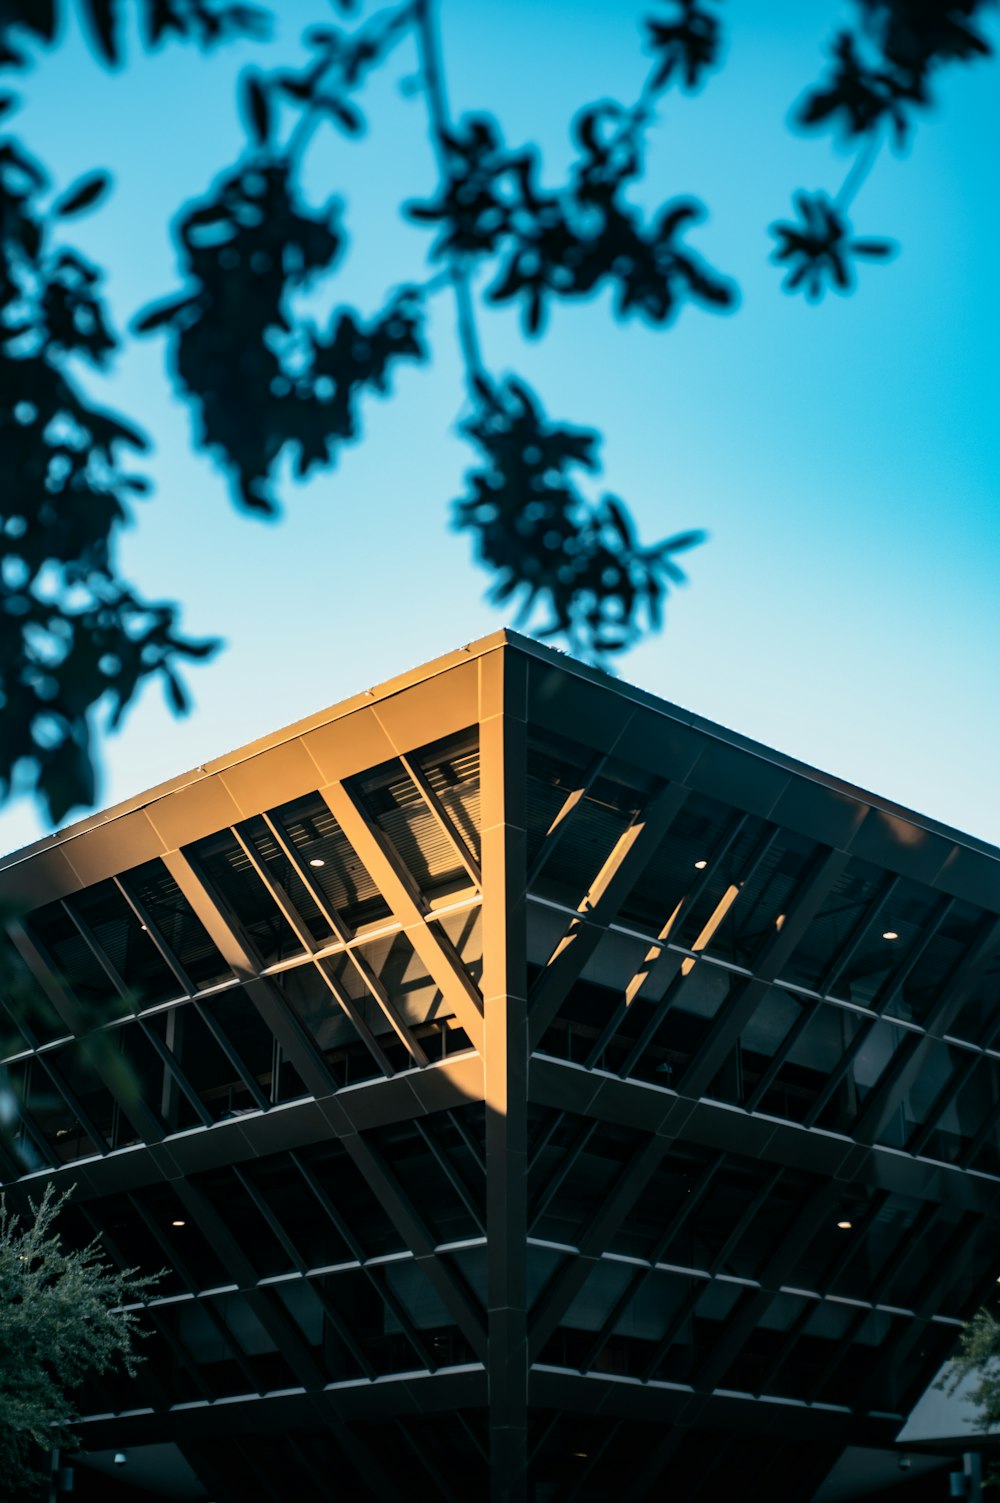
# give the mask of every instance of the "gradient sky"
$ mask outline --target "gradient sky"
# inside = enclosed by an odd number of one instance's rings
[[[780,295],[765,225],[787,213],[794,188],[836,190],[850,161],[825,138],[791,135],[788,109],[823,66],[823,46],[843,8],[826,0],[744,0],[722,9],[729,31],[727,66],[694,99],[672,94],[661,105],[640,200],[651,210],[674,194],[696,193],[711,211],[690,242],[742,285],[741,311],[722,319],[688,308],[668,332],[614,323],[607,300],[556,308],[544,341],[526,346],[515,313],[488,311],[481,324],[489,367],[522,374],[554,417],[603,430],[604,484],[631,504],[647,539],[702,525],[712,540],[689,556],[691,584],[671,601],[666,631],[623,661],[622,676],[664,698],[958,828],[1000,844],[1000,622],[996,583],[1000,566],[1000,312],[996,144],[1000,137],[1000,65],[953,69],[904,155],[885,150],[854,206],[858,232],[897,238],[903,249],[891,266],[862,265],[858,293],[813,307]],[[124,567],[146,595],[183,599],[188,632],[224,636],[225,652],[188,675],[197,706],[187,720],[173,720],[153,685],[105,749],[101,804],[113,803],[505,623],[482,599],[487,580],[446,518],[470,455],[453,430],[463,396],[450,305],[441,300],[432,320],[433,365],[400,369],[393,398],[365,403],[365,440],[305,487],[282,486],[287,512],[276,526],[236,515],[223,474],[191,449],[191,417],[166,380],[162,336],[131,345],[96,391],[151,432],[156,491],[121,544]],[[97,165],[114,169],[115,193],[97,213],[73,223],[73,240],[109,269],[109,298],[120,327],[145,303],[177,287],[170,214],[237,158],[244,140],[234,106],[235,78],[244,63],[298,60],[301,27],[332,15],[326,0],[282,0],[274,43],[231,47],[205,58],[177,45],[111,75],[93,60],[74,29],[28,80],[18,128],[61,186]],[[566,125],[578,106],[601,97],[632,101],[646,72],[638,21],[657,0],[442,0],[445,57],[453,108],[495,112],[509,143],[539,142],[549,184],[559,183],[572,153]],[[328,296],[374,313],[395,283],[420,276],[428,237],[398,220],[398,202],[434,186],[420,103],[398,90],[416,60],[402,49],[364,94],[371,129],[359,144],[329,132],[309,157],[308,191],[342,198],[352,245]],[[0,850],[29,842],[47,827],[23,799],[0,816]]]

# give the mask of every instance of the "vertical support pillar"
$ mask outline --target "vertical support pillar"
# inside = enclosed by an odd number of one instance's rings
[[[526,660],[507,646],[480,659],[480,724],[484,954],[483,967],[488,1259],[488,1342],[487,1365],[490,1439],[491,1503],[525,1503],[527,1496],[527,1396],[528,1374],[527,1313],[527,995],[525,909],[526,841],[525,818]]]

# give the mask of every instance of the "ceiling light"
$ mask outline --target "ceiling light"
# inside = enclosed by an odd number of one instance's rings
[[[574,1457],[580,1459],[587,1459],[589,1453],[583,1452],[582,1451],[573,1453]]]
[[[882,938],[887,941],[896,941],[899,937],[897,932],[892,930],[888,930],[882,933]]]
[[[310,867],[315,868],[321,868],[325,866],[325,861],[321,858],[311,858],[309,862]]]
[[[703,859],[695,862],[695,868],[699,870],[705,869],[708,865],[707,860]]]
[[[852,1222],[848,1220],[842,1220],[837,1223],[838,1229],[847,1230],[852,1229]]]
[[[184,1227],[187,1223],[181,1219],[174,1219],[171,1223],[173,1227],[177,1228]]]
[[[775,924],[776,930],[780,931],[785,921],[786,915],[782,913],[776,917]]]

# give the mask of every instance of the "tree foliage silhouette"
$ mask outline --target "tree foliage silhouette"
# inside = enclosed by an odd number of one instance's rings
[[[135,1347],[138,1319],[135,1307],[151,1293],[160,1275],[138,1276],[135,1270],[112,1269],[96,1242],[80,1251],[64,1250],[55,1220],[70,1194],[56,1195],[50,1185],[24,1221],[12,1214],[0,1197],[0,1464],[6,1500],[40,1497],[39,1467],[53,1446],[71,1444],[74,1418],[73,1393],[88,1375],[120,1367],[133,1377],[139,1360]]]
[[[276,516],[275,472],[286,457],[299,477],[334,465],[342,445],[361,439],[367,399],[390,391],[396,363],[429,359],[425,314],[430,298],[453,296],[467,389],[456,395],[460,432],[477,451],[451,520],[472,535],[477,559],[493,575],[492,598],[517,605],[520,623],[605,664],[662,623],[665,597],[684,576],[676,558],[704,536],[692,528],[652,544],[639,539],[626,501],[581,485],[578,473],[598,470],[599,432],[550,417],[523,379],[489,370],[475,324],[478,300],[516,308],[528,337],[542,337],[558,306],[609,293],[614,316],[665,328],[689,305],[715,313],[735,309],[738,289],[697,252],[701,202],[675,198],[647,218],[630,194],[642,178],[657,102],[667,90],[700,90],[724,61],[723,0],[651,0],[643,32],[650,70],[635,102],[585,102],[569,126],[577,155],[563,184],[548,184],[536,146],[507,143],[499,124],[481,113],[450,119],[437,30],[448,14],[432,0],[406,0],[366,15],[352,0],[316,0],[317,23],[305,31],[300,65],[243,70],[237,103],[247,136],[244,153],[174,219],[181,287],[136,316],[133,333],[166,335],[172,379],[195,413],[195,441],[226,468],[237,505],[263,518]],[[11,130],[0,141],[0,465],[5,476],[0,571],[0,793],[18,784],[35,790],[55,822],[94,797],[94,714],[102,706],[116,724],[146,679],[159,675],[176,710],[186,707],[180,665],[210,655],[217,644],[185,638],[174,602],[145,602],[118,573],[116,535],[148,483],[132,466],[146,439],[129,421],[94,407],[78,374],[82,365],[106,366],[118,344],[101,298],[102,273],[67,244],[64,222],[99,205],[110,179],[96,169],[51,202],[46,173]],[[888,260],[891,242],[854,233],[850,208],[884,141],[908,138],[942,68],[989,55],[983,24],[991,0],[855,0],[830,45],[830,64],[795,107],[800,128],[831,131],[857,148],[854,163],[837,192],[796,192],[793,217],[771,225],[785,290],[814,300],[855,287],[858,260]],[[428,230],[427,264],[374,311],[339,307],[324,328],[299,313],[300,294],[334,276],[349,247],[349,228],[337,203],[312,204],[303,190],[303,165],[318,130],[333,129],[349,140],[365,133],[365,83],[403,48],[414,54],[438,183],[400,206],[403,216]],[[265,7],[215,0],[137,0],[141,44],[153,49],[177,40],[209,48],[233,38],[264,38],[271,20]],[[15,111],[17,74],[33,51],[57,45],[67,0],[6,0],[0,10],[0,113]],[[94,54],[109,67],[123,63],[132,9],[124,0],[77,0]]]

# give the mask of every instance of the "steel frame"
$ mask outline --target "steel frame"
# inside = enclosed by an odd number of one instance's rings
[[[963,1055],[900,1155],[879,1140],[1000,947],[1000,858],[991,849],[810,771],[504,632],[313,719],[0,864],[0,894],[27,900],[12,941],[71,1039],[85,1034],[88,1016],[32,927],[32,909],[58,902],[119,1000],[134,1009],[131,989],[74,902],[74,893],[110,878],[177,983],[176,1028],[160,1033],[143,1008],[105,1026],[141,1032],[163,1072],[162,1101],[135,1100],[121,1074],[94,1057],[100,1085],[144,1147],[117,1153],[60,1067],[61,1040],[41,1043],[22,1022],[27,1048],[98,1154],[85,1162],[50,1163],[29,1185],[78,1183],[74,1204],[120,1264],[128,1259],[101,1214],[104,1197],[118,1194],[213,1323],[253,1396],[223,1411],[154,1298],[149,1318],[203,1398],[172,1407],[151,1366],[143,1380],[150,1413],[84,1418],[86,1445],[173,1439],[220,1501],[234,1496],[206,1441],[211,1434],[288,1433],[288,1463],[315,1490],[325,1483],[306,1434],[317,1434],[378,1499],[403,1496],[392,1466],[360,1441],[355,1426],[381,1415],[435,1497],[467,1497],[444,1452],[427,1443],[432,1416],[451,1413],[475,1453],[484,1453],[469,1416],[486,1410],[492,1503],[522,1503],[559,1442],[558,1415],[593,1415],[594,1446],[559,1498],[584,1500],[634,1425],[650,1438],[626,1497],[656,1497],[668,1467],[692,1435],[737,1436],[758,1399],[734,1408],[726,1377],[848,1192],[867,1196],[872,1216],[904,1195],[920,1203],[907,1240],[872,1276],[845,1337],[815,1369],[795,1426],[815,1438],[814,1470],[794,1494],[804,1499],[844,1445],[891,1441],[883,1394],[888,1377],[930,1332],[957,1328],[952,1285],[989,1286],[998,1220],[995,1179],[966,1171],[1000,1129],[998,1098],[952,1165],[923,1159],[938,1122],[959,1107],[986,1050],[984,1042],[948,1039]],[[372,967],[366,947],[327,898],[281,821],[278,806],[317,791],[392,914],[378,932],[405,935],[446,1016],[472,1047],[432,1062],[417,1027]],[[760,1105],[824,1008],[843,1005],[836,988],[902,879],[936,891],[931,920],[885,983],[802,1122],[761,1115]],[[854,857],[880,865],[886,875],[827,965],[819,991],[790,988],[801,1010],[739,1108],[712,1096],[714,1082]],[[745,858],[734,908],[786,829],[813,842],[812,860],[750,967],[719,961],[712,940],[726,907],[688,949],[675,936],[751,818],[763,822]],[[397,763],[469,885],[465,908],[482,907],[482,974],[479,982],[441,925],[442,903],[423,892],[359,790],[359,774]],[[847,1134],[817,1134],[812,1128],[960,903],[983,908],[980,930],[921,1026],[911,1026]],[[727,1162],[760,1164],[759,1187],[725,1228],[708,1268],[690,1270],[690,1288],[630,1379],[608,1369],[605,1355],[659,1271],[666,1251],[703,1214]],[[338,1272],[311,1266],[298,1237],[252,1174],[256,1160],[275,1155],[339,1237],[415,1363],[401,1378],[383,1370],[324,1283]],[[593,1318],[575,1370],[545,1360],[551,1340],[609,1262],[636,1206],[680,1143],[700,1144],[713,1155],[616,1294]],[[660,1381],[659,1365],[733,1255],[761,1218],[786,1172],[806,1168],[818,1178],[789,1231],[703,1348],[688,1386]],[[632,766],[651,790],[596,871],[579,872],[585,893],[542,962],[532,958],[532,889],[583,830],[602,782]],[[316,1297],[327,1327],[364,1376],[353,1383],[334,1379],[198,1177],[222,1167]],[[254,1366],[144,1196],[169,1184],[298,1385],[287,1394],[263,1393]],[[679,903],[644,937],[621,916],[696,794],[730,803],[733,815]],[[269,967],[190,848],[228,827],[257,882],[297,939],[302,954]],[[530,1295],[536,1234],[612,1129],[634,1135],[624,1167],[543,1288]],[[568,1024],[604,936],[616,932],[648,940],[643,962],[621,986],[582,1063],[559,1057],[552,1025]],[[158,859],[234,977],[200,992],[127,873]],[[283,970],[311,966],[376,1068],[376,1077],[346,1087],[274,978]],[[692,971],[722,965],[733,980],[727,999],[669,1087],[636,1075],[653,1040],[684,1008]],[[425,772],[424,749],[469,728],[478,736],[481,822],[478,854]],[[336,1142],[381,1206],[399,1250],[374,1257],[307,1157],[323,1142]],[[407,1122],[475,1233],[459,1244],[439,1240],[420,1183],[407,1183],[376,1139],[382,1129]],[[212,1010],[214,996],[240,996],[299,1076],[308,1095],[275,1109],[274,1092]],[[235,1120],[218,1120],[184,1064],[183,1009],[207,1027],[254,1108]],[[583,772],[539,833],[528,828],[532,746],[555,734],[584,750]],[[898,1329],[873,1361],[850,1412],[822,1400],[870,1313],[891,1310]],[[394,1263],[417,1269],[472,1357],[448,1363],[385,1272]],[[761,1367],[760,1394],[771,1394],[822,1301],[835,1298],[854,1252],[847,1244]],[[243,826],[258,816],[334,936],[320,945]],[[922,1236],[950,1238],[906,1309],[882,1302],[917,1256]],[[603,1062],[636,1005],[650,1009],[613,1072]],[[342,953],[365,992],[362,1007],[329,968]],[[24,1205],[28,1186],[7,1154],[0,1166],[11,1199]],[[199,1125],[173,1133],[166,1103],[184,1098]],[[28,1103],[23,1124],[38,1157],[53,1151]],[[529,1418],[536,1407],[556,1412],[530,1446]],[[485,1237],[485,1270],[479,1283],[467,1256]],[[724,1442],[712,1454],[717,1480],[733,1462]],[[747,1480],[748,1496],[766,1496],[766,1468]],[[483,1110],[482,1138],[466,1108],[477,1102]],[[279,1496],[263,1467],[261,1497]],[[691,1497],[711,1494],[710,1468]]]

